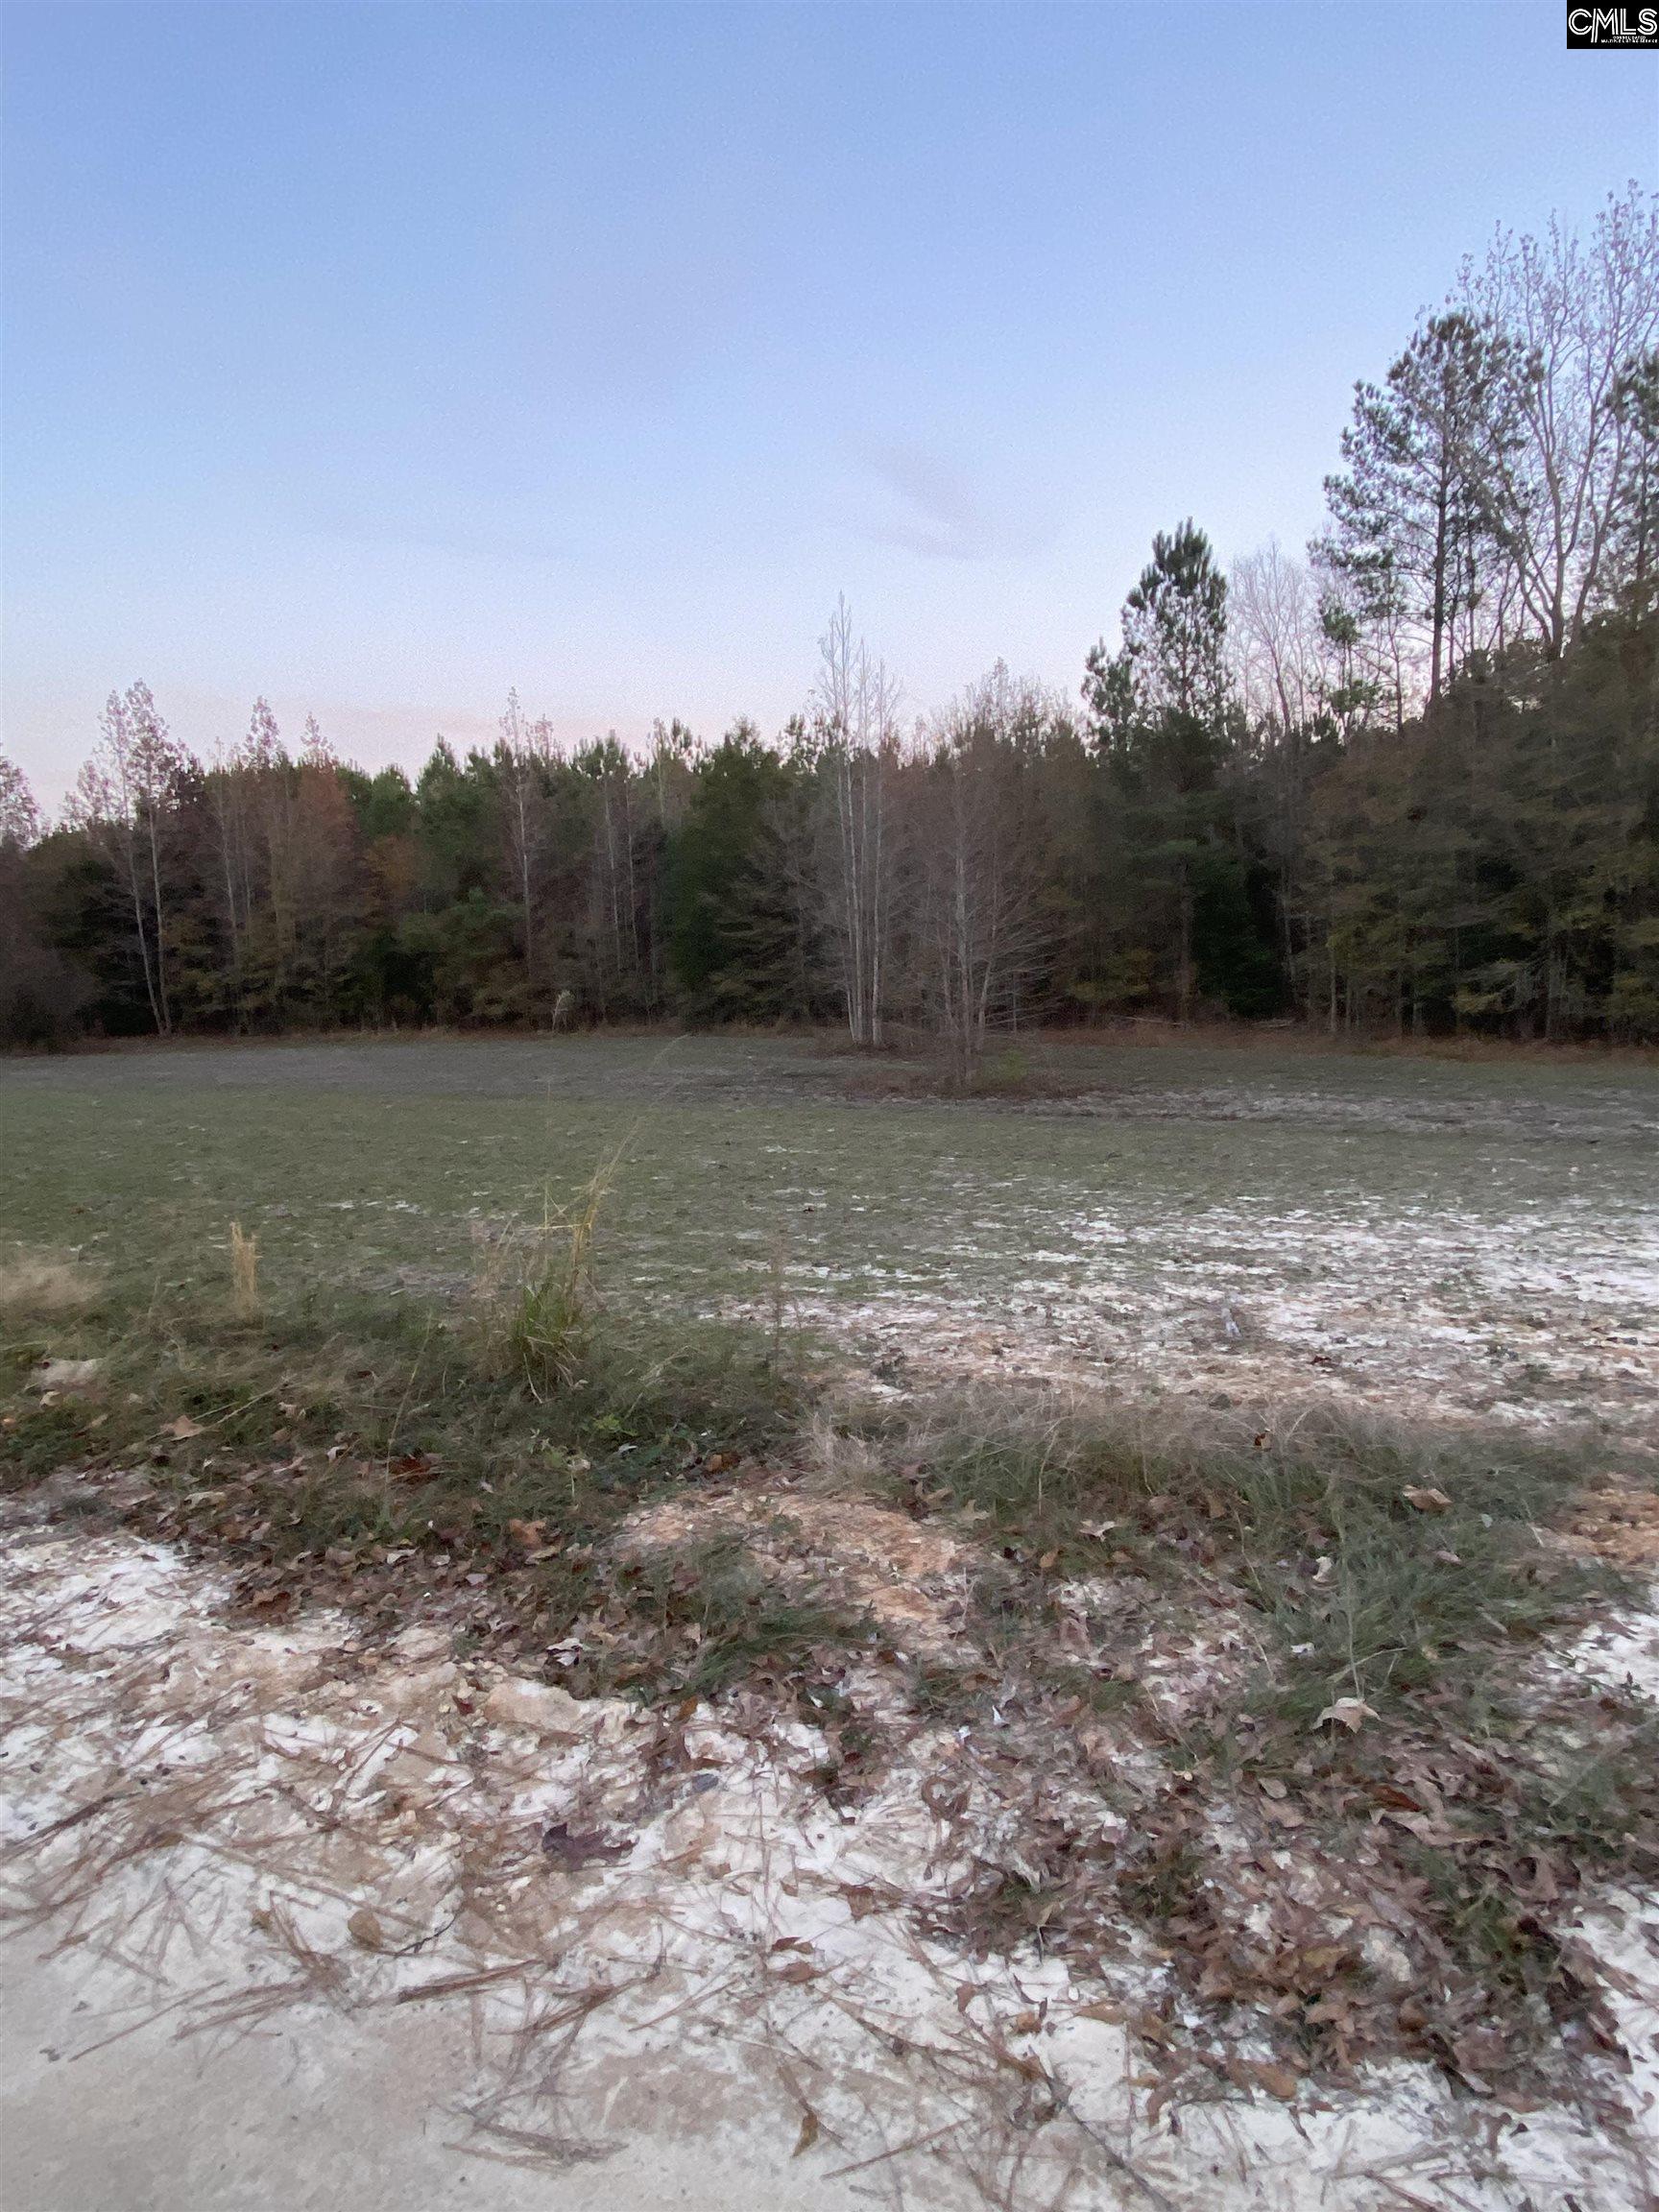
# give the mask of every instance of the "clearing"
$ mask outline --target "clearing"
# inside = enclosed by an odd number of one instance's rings
[[[1322,2207],[1627,2212],[1654,2201],[1659,2103],[1659,1069],[1638,1058],[1449,1059],[1278,1046],[1032,1041],[974,1098],[939,1097],[920,1065],[859,1060],[824,1039],[576,1037],[178,1046],[0,1064],[0,1403],[7,2143],[19,2212],[281,2204]],[[557,1278],[565,1214],[621,1142],[588,1277]],[[231,1222],[257,1247],[235,1275]]]

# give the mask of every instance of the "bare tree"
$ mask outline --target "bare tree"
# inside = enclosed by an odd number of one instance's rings
[[[1028,773],[1052,715],[1052,705],[1035,683],[1017,681],[1001,662],[934,721],[917,777],[914,850],[921,900],[917,941],[923,987],[959,1082],[967,1080],[995,1024],[1017,1020],[1020,991],[1034,968],[1041,947],[1041,880],[1038,826],[1030,801]]]
[[[36,842],[41,832],[41,820],[39,809],[22,771],[5,756],[0,756],[0,846],[25,850]]]
[[[538,869],[546,838],[548,823],[547,768],[554,756],[551,727],[544,718],[532,723],[523,714],[517,690],[512,689],[500,723],[494,759],[509,866],[522,917],[526,986],[533,995],[537,986],[536,914]]]
[[[1623,399],[1625,378],[1659,339],[1659,199],[1632,183],[1623,196],[1611,195],[1585,243],[1554,218],[1542,238],[1499,232],[1482,263],[1465,262],[1455,296],[1465,310],[1510,340],[1504,398],[1522,431],[1517,442],[1499,441],[1492,451],[1497,501],[1526,616],[1554,655],[1575,639],[1605,593],[1629,470],[1638,457],[1641,424]]]
[[[876,1046],[881,1044],[891,914],[894,854],[888,821],[890,789],[898,758],[901,686],[882,661],[873,661],[864,640],[854,638],[850,609],[842,596],[820,641],[820,670],[812,700],[831,825],[831,860],[826,872],[826,921],[837,950],[849,1030],[855,1043]]]
[[[1238,556],[1229,567],[1227,654],[1238,692],[1253,724],[1273,726],[1281,735],[1309,725],[1318,709],[1322,684],[1323,642],[1317,591],[1308,565],[1285,553],[1275,538],[1259,550]]]
[[[148,685],[138,681],[124,695],[111,691],[100,723],[100,739],[83,769],[67,810],[69,821],[90,833],[109,854],[123,876],[132,906],[139,958],[152,1017],[158,1034],[172,1032],[166,960],[166,914],[163,884],[163,846],[174,819],[174,803],[185,761],[156,709]]]

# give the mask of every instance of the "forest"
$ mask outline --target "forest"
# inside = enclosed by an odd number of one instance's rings
[[[1582,233],[1496,234],[1375,383],[1358,384],[1316,538],[1300,556],[1273,544],[1222,565],[1195,519],[1172,522],[1070,692],[996,664],[944,707],[918,714],[843,602],[831,613],[800,712],[775,733],[741,719],[716,740],[667,719],[637,748],[609,735],[571,749],[511,695],[493,746],[461,755],[441,737],[416,778],[342,760],[313,720],[295,740],[258,699],[246,733],[199,759],[179,744],[143,681],[110,696],[73,793],[48,824],[15,767],[0,758],[0,1040],[43,1047],[89,1035],[269,1033],[347,1025],[840,1022],[857,1045],[924,1026],[964,1071],[998,1033],[1133,1015],[1297,1021],[1328,1033],[1659,1041],[1659,200],[1630,186]]]

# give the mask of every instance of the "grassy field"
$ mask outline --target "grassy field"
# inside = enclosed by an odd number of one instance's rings
[[[261,1275],[272,1291],[451,1298],[477,1271],[480,1239],[574,1191],[620,1138],[628,1146],[601,1229],[601,1283],[628,1305],[709,1310],[768,1306],[782,1283],[795,1318],[844,1338],[878,1366],[1046,1374],[1157,1387],[1286,1391],[1325,1381],[1394,1407],[1643,1424],[1659,1382],[1659,1069],[1622,1061],[1454,1061],[1254,1046],[1060,1045],[1026,1052],[1008,1096],[946,1101],[905,1087],[919,1071],[790,1040],[580,1038],[188,1046],[0,1064],[0,1238],[76,1249],[109,1270],[123,1293],[203,1291],[224,1279],[229,1221],[258,1236]]]
[[[995,1070],[987,1095],[942,1098],[922,1065],[859,1060],[820,1040],[381,1041],[136,1050],[0,1064],[0,1455],[9,1487],[232,1562],[236,1605],[279,1621],[321,1599],[389,1635],[421,1611],[456,1647],[648,1706],[757,1696],[823,1739],[813,1788],[843,1809],[868,1802],[904,1743],[993,1746],[1012,1778],[1062,1778],[1077,1816],[1027,1806],[1018,1871],[975,1875],[935,1932],[972,1949],[1066,1940],[1092,1953],[1150,1931],[1195,2018],[1167,2014],[1199,2069],[1224,2067],[1226,2006],[1242,2005],[1295,2076],[1371,2050],[1527,2084],[1560,2078],[1592,2003],[1527,1898],[1659,1867],[1651,1707],[1548,1671],[1540,1653],[1607,1614],[1651,1538],[1653,1412],[1659,1398],[1659,1071],[1636,1060],[1445,1060],[1247,1046],[1048,1044]],[[1426,2010],[1345,1942],[1358,1913],[1404,1928]],[[562,1222],[606,1162],[614,1176],[590,1214],[599,1299],[567,1267]],[[1267,1953],[1248,1928],[1250,1886],[1268,1863],[1285,1930]],[[1349,1869],[1314,1942],[1302,1895],[1313,1865]],[[1106,1861],[1086,1838],[1104,1810],[1134,1837]],[[1293,1831],[1306,1865],[1272,1856]]]

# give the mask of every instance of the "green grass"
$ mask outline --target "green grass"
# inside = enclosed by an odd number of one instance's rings
[[[979,1587],[980,1633],[995,1646],[1000,1629],[1018,1643],[1064,1578],[1130,1573],[1178,1593],[1196,1577],[1221,1578],[1237,1593],[1270,1661],[1260,1672],[1252,1702],[1290,1728],[1306,1730],[1338,1697],[1358,1697],[1382,1712],[1429,1695],[1489,1718],[1494,1651],[1536,1638],[1615,1583],[1608,1572],[1547,1542],[1542,1532],[1569,1510],[1586,1473],[1581,1444],[1544,1444],[1517,1433],[1416,1428],[1338,1411],[1304,1412],[1278,1432],[1237,1411],[1026,1407],[984,1395],[892,1417],[891,1455],[904,1459],[903,1491],[944,1510],[975,1512],[996,1563]],[[1443,1508],[1423,1511],[1407,1493],[1447,1500]]]
[[[1151,1296],[1190,1306],[1318,1279],[1325,1262],[1286,1222],[1317,1220],[1332,1239],[1332,1277],[1396,1264],[1382,1236],[1444,1233],[1437,1265],[1453,1276],[1478,1258],[1481,1222],[1555,1217],[1567,1197],[1594,1201],[1581,1226],[1599,1237],[1649,1209],[1659,1080],[1643,1068],[1529,1070],[1190,1050],[1095,1055],[1095,1071],[1131,1113],[1077,1118],[974,1104],[860,1105],[844,1094],[862,1066],[784,1044],[693,1039],[682,1054],[640,1040],[571,1039],[553,1045],[448,1042],[208,1048],[0,1065],[0,1234],[32,1243],[75,1243],[106,1261],[129,1290],[207,1286],[232,1217],[258,1235],[267,1280],[317,1282],[421,1300],[470,1277],[476,1224],[538,1218],[544,1186],[564,1204],[637,1119],[607,1230],[606,1286],[706,1306],[722,1296],[763,1296],[779,1242],[791,1292],[849,1307],[885,1299],[976,1304],[994,1319],[1040,1310],[1045,1300]],[[1312,1110],[1313,1119],[1217,1118],[1265,1090]],[[1180,1094],[1166,1118],[1147,1107],[1164,1089]]]
[[[227,1551],[250,1603],[325,1596],[399,1625],[429,1596],[524,1666],[551,1665],[577,1694],[688,1699],[757,1684],[827,1729],[826,1787],[854,1788],[883,1754],[845,1684],[882,1647],[867,1618],[803,1580],[781,1583],[729,1538],[645,1549],[616,1540],[636,1506],[797,1460],[830,1368],[777,1294],[840,1308],[865,1358],[895,1354],[859,1334],[885,1312],[1062,1339],[1078,1313],[1127,1317],[1147,1349],[1118,1401],[1059,1399],[1003,1382],[839,1411],[874,1448],[874,1492],[950,1529],[970,1554],[973,1589],[963,1647],[907,1670],[913,1709],[954,1725],[1024,1719],[1075,1775],[1083,1730],[1152,1748],[1176,1781],[1171,1822],[1130,1837],[1116,1867],[1050,1837],[1030,1882],[993,1871],[964,1908],[963,1935],[1008,1944],[1131,1917],[1184,1954],[1214,1921],[1198,1807],[1249,1805],[1268,1783],[1332,1862],[1368,1838],[1418,1900],[1436,1973],[1455,1967],[1520,2020],[1570,1998],[1558,1957],[1521,1895],[1537,1853],[1582,1870],[1648,1865],[1655,1834],[1653,1717],[1565,1692],[1535,1711],[1529,1655],[1616,1586],[1611,1574],[1545,1540],[1614,1445],[1566,1425],[1551,1443],[1513,1427],[1390,1418],[1351,1399],[1282,1413],[1231,1403],[1251,1387],[1182,1389],[1218,1304],[1308,1289],[1427,1299],[1508,1359],[1524,1331],[1587,1311],[1635,1375],[1652,1248],[1652,1070],[1623,1063],[1450,1064],[1261,1049],[1065,1050],[1109,1099],[1087,1117],[985,1099],[873,1103],[868,1064],[801,1042],[592,1040],[186,1049],[0,1067],[0,1479],[34,1484],[61,1467],[138,1471],[140,1525]],[[1068,1579],[1100,1580],[1180,1641],[1224,1614],[1253,1651],[1176,1724],[1136,1672],[1085,1659],[1063,1636],[1054,1593]],[[1374,1827],[1396,1775],[1426,1758],[1446,1780],[1455,1849]],[[47,1269],[8,1306],[5,1244],[84,1256],[85,1296]],[[42,1356],[105,1362],[92,1390],[45,1402],[27,1382]],[[257,1237],[259,1312],[236,1318],[230,1223]],[[1046,1047],[1023,1046],[1009,1089],[1041,1091]],[[1342,1697],[1376,1714],[1354,1735],[1319,1717]],[[625,1136],[626,1157],[602,1205],[582,1200]],[[1286,2019],[1320,2047],[1300,1983]],[[1407,1489],[1444,1493],[1445,1510],[1413,1507]]]

